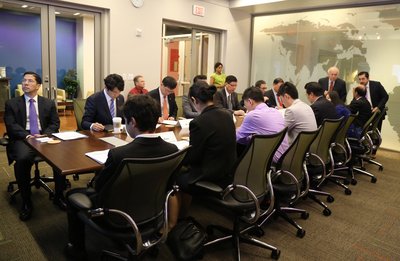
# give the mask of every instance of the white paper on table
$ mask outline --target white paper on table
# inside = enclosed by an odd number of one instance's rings
[[[163,139],[163,140],[171,143],[172,142],[176,142],[177,140],[175,135],[173,131],[166,131],[168,132],[164,132],[156,133],[156,134]]]
[[[169,142],[171,143],[175,145],[176,145],[179,150],[182,150],[189,146],[189,141],[185,140],[179,140],[181,141]]]
[[[67,132],[53,133],[52,135],[60,139],[65,141],[66,140],[71,140],[83,138],[87,138],[87,136],[83,134],[77,132],[71,131],[69,131]]]
[[[161,123],[166,125],[170,125],[174,126],[179,122],[172,120],[163,120]]]
[[[122,146],[127,144],[130,143],[126,141],[116,137],[110,136],[112,137],[107,137],[99,138],[100,140],[104,140],[103,141],[115,146],[116,147]]]
[[[85,153],[85,155],[92,159],[101,164],[104,164],[106,161],[108,157],[108,153],[109,151],[108,149],[106,150],[97,151],[89,152]]]
[[[183,120],[179,120],[178,122],[182,129],[183,128],[189,128],[189,126],[190,122],[194,119],[181,119]]]
[[[47,137],[43,137],[41,138],[36,138],[36,140],[42,143],[45,143],[51,140],[53,140],[53,138]]]

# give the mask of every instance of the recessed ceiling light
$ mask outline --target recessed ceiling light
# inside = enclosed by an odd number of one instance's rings
[[[55,14],[58,15],[61,13],[57,11],[56,12],[55,10]]]
[[[29,7],[27,6],[29,5],[23,5],[20,7],[25,8]]]
[[[77,16],[81,14],[78,12],[73,14],[75,16]]]

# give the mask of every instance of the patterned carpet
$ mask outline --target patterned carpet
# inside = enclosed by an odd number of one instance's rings
[[[329,204],[333,214],[329,217],[322,216],[320,207],[308,200],[303,201],[299,206],[310,212],[309,220],[296,219],[306,231],[306,236],[301,239],[296,237],[296,230],[280,218],[264,226],[265,234],[261,239],[277,247],[282,251],[280,260],[400,260],[400,172],[398,168],[400,153],[380,150],[377,156],[377,160],[384,164],[384,169],[381,173],[376,166],[367,165],[367,169],[376,175],[379,181],[375,184],[370,183],[370,179],[365,176],[357,175],[358,184],[351,187],[353,193],[349,196],[345,195],[343,191],[334,185],[328,185],[323,189],[332,193],[335,198],[334,202]],[[10,205],[8,201],[7,183],[14,179],[13,170],[7,164],[4,150],[0,150],[0,260],[66,260],[63,254],[63,248],[67,240],[67,223],[66,214],[55,207],[48,199],[48,195],[42,190],[33,189],[32,199],[35,207],[32,219],[25,223],[18,220],[18,213],[20,201],[18,196],[16,204]],[[198,206],[192,206],[191,215],[196,217],[198,221],[204,225],[215,223],[230,225],[229,220],[211,210]],[[203,260],[233,260],[232,246],[228,243],[207,249]],[[263,260],[271,258],[269,251],[242,244],[241,248],[243,260]],[[172,254],[163,246],[157,260],[173,260]],[[73,187],[85,186],[91,175],[83,175],[78,182],[70,179]],[[51,169],[45,164],[40,164],[42,174],[49,174]],[[93,245],[94,237],[88,237],[89,245]],[[97,260],[96,255],[91,255],[93,260]]]

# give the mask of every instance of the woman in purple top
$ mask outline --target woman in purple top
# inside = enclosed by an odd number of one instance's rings
[[[344,119],[348,119],[346,118],[351,114],[350,110],[346,107],[336,91],[331,91],[327,94],[326,98],[330,101],[335,105],[335,108],[339,118],[342,117],[344,117]]]

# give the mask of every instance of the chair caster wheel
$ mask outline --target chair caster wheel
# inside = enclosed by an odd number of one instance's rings
[[[306,232],[304,229],[298,229],[297,232],[296,236],[300,238],[303,238],[305,236]]]
[[[377,182],[377,178],[376,177],[372,177],[371,179],[371,183],[376,183]]]
[[[9,192],[13,192],[14,188],[13,184],[9,184],[7,187],[7,191]]]
[[[379,171],[383,171],[383,166],[379,166]]]
[[[273,250],[271,254],[271,258],[277,260],[279,259],[281,252],[280,250]]]
[[[78,174],[74,174],[73,177],[73,178],[74,181],[78,181],[79,179],[79,175]]]
[[[326,216],[330,216],[331,214],[331,210],[327,208],[326,207],[323,211],[323,214]]]
[[[356,185],[357,184],[357,180],[356,179],[352,179],[351,182],[352,185]]]
[[[352,193],[353,192],[349,189],[345,189],[345,194],[347,195],[351,195]]]
[[[349,185],[350,183],[351,182],[347,179],[343,180],[343,182],[344,185]]]
[[[327,197],[327,202],[331,203],[334,202],[334,197],[330,195],[328,196]]]
[[[54,193],[49,193],[49,200],[53,200],[54,198]]]
[[[16,203],[16,198],[13,194],[11,197],[10,195],[9,202],[11,205],[12,205]]]
[[[304,212],[302,213],[301,214],[301,218],[305,220],[309,218],[309,213],[308,212]]]

